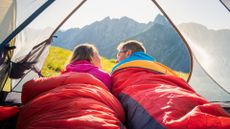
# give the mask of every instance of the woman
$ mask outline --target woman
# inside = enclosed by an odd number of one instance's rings
[[[96,48],[92,45],[88,44],[84,44],[77,46],[74,50],[72,57],[63,74],[51,77],[37,78],[29,81],[23,85],[22,94],[22,102],[23,106],[20,111],[17,123],[17,129],[45,129],[43,128],[62,129],[70,128],[73,129],[124,129],[125,115],[124,111],[119,101],[109,92],[110,86],[110,75],[104,71],[100,70],[101,65],[100,61],[100,57],[98,53]]]
[[[62,71],[62,73],[73,72],[89,73],[101,81],[107,86],[110,91],[111,87],[111,84],[110,75],[101,69],[101,58],[95,46],[91,44],[80,44],[74,48],[73,54],[70,60],[70,62],[66,67],[64,71]]]

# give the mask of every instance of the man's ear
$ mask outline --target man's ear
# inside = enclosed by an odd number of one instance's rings
[[[127,52],[127,56],[130,56],[132,54],[132,50],[128,50]]]

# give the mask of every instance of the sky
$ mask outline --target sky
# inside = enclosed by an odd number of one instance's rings
[[[151,0],[88,0],[65,24],[62,28],[67,29],[65,28],[69,28],[73,26],[81,28],[82,27],[89,24],[93,23],[94,21],[98,21],[103,19],[108,16],[110,16],[110,18],[120,18],[124,16],[130,17],[131,18],[141,23],[148,23],[149,21],[153,21],[155,17],[159,12]]]
[[[155,16],[161,12],[159,11],[151,0],[88,0],[75,14],[70,20],[68,20],[62,28],[65,29],[73,27],[82,27],[85,25],[91,24],[92,22],[101,20],[107,16],[110,16],[110,18],[120,18],[124,16],[127,16],[139,22],[143,23],[147,23],[154,20]],[[176,25],[185,22],[194,22],[207,25],[211,29],[221,29],[226,27],[230,29],[230,14],[223,6],[218,0],[163,0],[159,0],[159,3],[164,6],[165,4],[167,7],[166,12],[177,19],[173,19]],[[228,16],[226,20],[226,15]]]
[[[160,12],[151,0],[87,0],[77,12],[60,28],[66,30],[70,28],[81,28],[86,25],[88,25],[96,21],[99,21],[103,19],[108,16],[111,18],[120,18],[126,16],[135,20],[141,23],[147,23],[154,20],[155,16],[160,13]],[[230,14],[228,10],[221,4],[219,0],[158,0],[159,4],[164,8],[166,12],[170,17],[176,25],[186,22],[194,22],[202,24],[206,26],[210,29],[223,29],[227,28],[230,29]],[[33,27],[41,28],[47,26],[57,26],[71,10],[77,6],[82,0],[57,0],[40,16],[42,20],[36,20],[32,23]],[[32,7],[28,8],[21,8],[23,14],[30,13]],[[28,0],[20,0],[23,1],[30,1]],[[45,0],[40,1],[44,3]],[[35,2],[40,2],[39,0]],[[22,4],[25,5],[29,4]]]
[[[206,26],[211,29],[221,29],[226,28],[230,29],[230,12],[223,6],[219,0],[159,0],[161,4],[162,5],[166,5],[162,7],[166,7],[167,5],[167,9],[166,10],[171,17],[175,17],[177,18],[173,18],[174,22],[178,24],[185,22],[194,22],[202,24]],[[177,6],[170,6],[175,4],[177,3],[174,2],[178,2]]]

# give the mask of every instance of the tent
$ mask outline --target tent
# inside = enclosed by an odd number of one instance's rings
[[[33,78],[40,76],[40,70],[43,64],[48,53],[49,46],[51,42],[52,38],[54,34],[63,23],[67,15],[71,15],[70,13],[75,11],[86,1],[72,1],[68,3],[68,8],[59,12],[55,11],[59,16],[53,19],[48,21],[44,24],[37,24],[39,23],[52,14],[55,7],[65,3],[62,1],[56,1],[52,0],[42,1],[27,1],[29,0],[18,1],[14,0],[10,1],[4,1],[4,0],[0,3],[4,3],[1,9],[6,11],[1,14],[1,29],[3,32],[7,31],[7,33],[1,33],[1,51],[2,55],[1,62],[2,60],[1,70],[6,70],[0,73],[6,72],[3,74],[1,74],[1,78],[3,78],[1,84],[1,90],[8,91],[13,91],[18,92],[14,94],[16,94],[21,91],[21,86],[27,81]],[[3,87],[7,79],[8,73],[12,73],[8,76],[10,76],[11,80],[8,84]],[[8,45],[8,40],[12,40],[12,45]],[[6,53],[13,51],[15,56]],[[33,28],[35,26],[40,29],[35,31]],[[14,49],[14,41],[17,46],[15,50]],[[4,46],[8,46],[8,50],[4,49]],[[9,65],[13,66],[10,69]],[[7,26],[4,24],[9,24]],[[8,62],[9,63],[3,63]]]
[[[55,33],[73,13],[77,13],[78,9],[86,3],[91,1],[81,0],[69,0],[69,2],[57,0],[43,0],[39,1],[29,0],[0,0],[0,50],[1,54],[0,61],[0,101],[1,105],[5,105],[16,97],[20,97],[20,92],[24,83],[33,78],[41,76],[40,71],[47,55],[51,41]],[[229,45],[227,44],[230,27],[230,21],[230,16],[229,9],[230,3],[226,0],[203,0],[205,1],[194,0],[192,4],[185,4],[189,1],[182,0],[170,1],[152,0],[153,6],[157,7],[168,20],[181,37],[190,52],[190,74],[188,80],[189,84],[200,94],[210,101],[222,103],[226,108],[229,107],[230,93],[229,94],[230,89],[228,85],[230,81],[228,77],[230,72],[230,58],[227,53],[230,49]],[[60,5],[66,6],[68,8],[57,9]],[[20,104],[19,98],[13,102]],[[190,26],[185,26],[185,23],[191,23]],[[39,28],[39,31],[35,31],[35,28]],[[174,4],[178,2],[183,4]],[[48,17],[53,15],[52,19]],[[192,22],[201,23],[199,24],[192,23]]]

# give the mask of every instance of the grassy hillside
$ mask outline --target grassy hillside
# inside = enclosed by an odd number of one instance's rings
[[[72,52],[66,49],[61,48],[57,47],[51,46],[49,54],[42,69],[42,73],[43,75],[48,77],[51,76],[58,75],[60,72],[65,66],[67,64],[70,57],[72,53]],[[103,57],[102,58],[102,69],[108,72],[111,72],[112,67],[115,65],[115,60],[113,59],[110,60]]]
[[[44,65],[43,66],[42,71],[41,71],[44,76],[49,76],[58,75],[63,68],[66,63],[68,59],[71,54],[71,51],[67,50],[57,47],[55,47],[51,46],[50,49],[49,53]]]
[[[72,53],[72,52],[66,49],[61,48],[57,47],[51,46],[49,54],[42,69],[42,73],[43,75],[48,77],[51,76],[58,75],[60,72],[65,66],[67,64],[70,57]],[[102,57],[102,69],[110,73],[114,65],[116,64],[114,59],[107,59],[104,57]],[[188,76],[188,74],[176,71],[179,77],[186,79]]]

